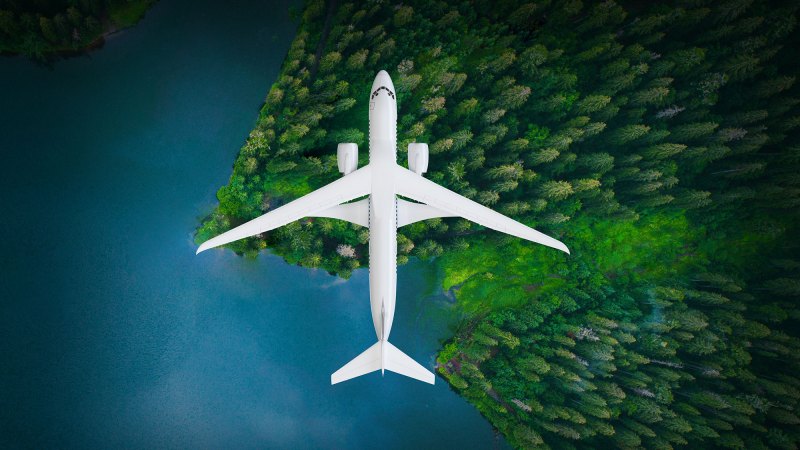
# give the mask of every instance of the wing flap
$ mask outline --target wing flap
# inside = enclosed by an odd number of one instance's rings
[[[453,217],[457,215],[426,204],[413,203],[402,199],[397,199],[397,228],[423,220],[444,217]]]
[[[333,218],[343,220],[366,227],[369,227],[369,199],[363,199],[356,202],[343,204],[332,206],[323,210],[313,214],[313,217],[320,217]]]
[[[369,193],[371,186],[371,167],[368,165],[346,176],[316,190],[304,196],[224,233],[205,242],[199,248],[196,253],[277,228],[304,217],[312,216],[318,212]]]
[[[569,249],[561,242],[521,223],[494,211],[482,205],[445,188],[402,167],[396,166],[395,170],[397,194],[401,195],[464,218],[483,226],[569,253]]]

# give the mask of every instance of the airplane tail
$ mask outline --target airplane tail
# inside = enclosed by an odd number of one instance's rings
[[[429,371],[387,341],[379,341],[331,375],[331,384],[336,384],[378,370],[387,370],[431,384],[435,383],[435,375]]]

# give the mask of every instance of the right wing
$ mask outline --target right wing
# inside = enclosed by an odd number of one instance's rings
[[[569,249],[561,242],[484,206],[445,188],[415,173],[400,166],[395,166],[396,192],[401,195],[426,204],[457,216],[462,217],[483,226],[563,251],[569,254]]]
[[[224,233],[205,242],[198,248],[197,253],[247,237],[277,228],[304,217],[312,216],[327,209],[369,193],[371,189],[371,167],[367,165],[343,177],[304,196]]]

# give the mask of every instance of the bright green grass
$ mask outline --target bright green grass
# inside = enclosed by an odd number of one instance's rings
[[[446,252],[441,258],[441,265],[444,269],[443,289],[458,287],[456,295],[460,306],[469,312],[487,311],[502,307],[517,306],[571,284],[569,279],[578,269],[591,284],[604,285],[612,281],[617,284],[647,279],[655,283],[674,278],[706,258],[697,249],[705,230],[690,228],[688,220],[684,215],[675,213],[646,216],[636,221],[599,220],[583,217],[570,221],[566,227],[567,233],[561,238],[571,250],[571,255],[518,239],[498,238],[493,236],[472,240],[468,249],[457,252]]]

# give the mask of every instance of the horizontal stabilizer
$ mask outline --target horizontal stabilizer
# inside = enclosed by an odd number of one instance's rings
[[[379,341],[363,352],[344,366],[331,375],[331,384],[335,384],[381,369],[381,343]]]
[[[434,385],[435,379],[435,375],[387,341],[385,343],[384,350],[386,353],[385,369],[409,377]]]
[[[379,341],[331,375],[331,384],[336,384],[381,369],[383,358],[384,369],[431,384],[435,382],[434,374],[412,359],[387,341]]]

